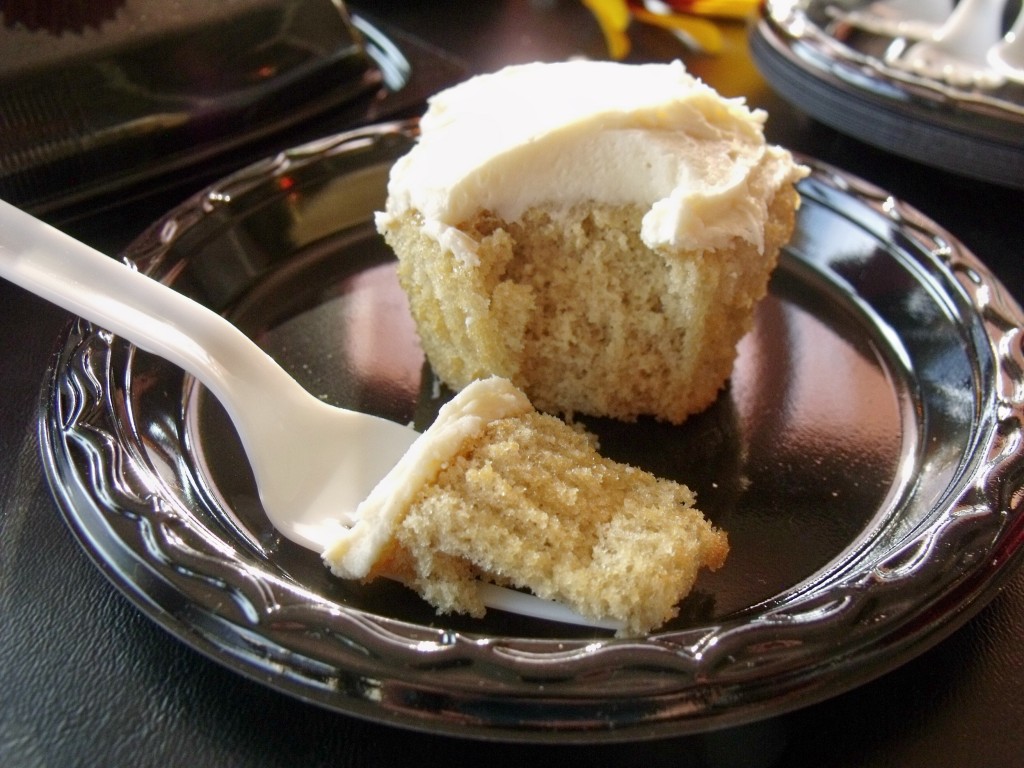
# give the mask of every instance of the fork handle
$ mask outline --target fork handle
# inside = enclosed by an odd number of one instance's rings
[[[296,385],[293,379],[236,327],[216,313],[163,284],[144,275],[125,262],[109,257],[0,199],[0,276],[186,370],[208,387],[221,402],[226,404],[247,390],[257,397],[256,386],[263,391],[269,382],[286,387]]]

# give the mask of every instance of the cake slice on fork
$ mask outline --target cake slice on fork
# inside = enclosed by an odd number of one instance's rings
[[[442,408],[436,420],[358,510],[359,521],[325,549],[324,560],[334,573],[342,578],[369,580],[384,575],[414,588],[441,613],[460,612],[479,617],[486,612],[480,587],[482,581],[525,590],[567,606],[586,619],[621,623],[620,635],[640,635],[675,617],[680,600],[691,590],[701,568],[718,569],[728,554],[727,534],[713,527],[696,507],[693,493],[685,486],[600,456],[593,436],[553,416],[537,412],[523,393],[506,380],[495,377],[471,383]]]

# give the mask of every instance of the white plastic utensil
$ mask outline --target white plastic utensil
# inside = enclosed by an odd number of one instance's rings
[[[876,34],[907,38],[915,40],[927,37],[933,34],[949,16],[953,8],[953,0],[879,0],[847,11],[841,4],[829,8],[834,17],[845,23]]]
[[[893,64],[927,77],[943,80],[957,86],[997,87],[1004,78],[989,66],[988,53],[1002,38],[1001,24],[1002,10],[1005,0],[961,0],[945,22],[929,37],[910,46]]]
[[[0,200],[0,276],[185,369],[205,385],[223,405],[236,428],[250,462],[265,511],[276,530],[302,546],[320,551],[340,525],[353,523],[355,509],[418,436],[414,430],[384,419],[331,406],[311,395],[242,332],[214,312]]]
[[[989,64],[997,71],[1010,80],[1020,83],[1024,83],[1024,5],[1022,5],[1017,17],[1010,29],[1003,38],[990,49],[988,56]]]
[[[382,418],[331,406],[309,393],[260,348],[226,319],[170,288],[101,253],[0,200],[0,275],[37,295],[80,316],[185,369],[206,386],[223,405],[238,432],[254,473],[264,510],[275,529],[294,542],[320,554],[342,527],[355,523],[357,506],[419,436],[414,430]],[[589,621],[562,605],[488,584],[481,584],[484,602],[493,608],[554,621],[617,628],[618,623]]]

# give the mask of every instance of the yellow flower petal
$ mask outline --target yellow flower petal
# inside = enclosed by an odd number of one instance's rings
[[[759,4],[759,0],[693,0],[686,11],[693,14],[722,18],[744,19],[756,12]]]
[[[625,58],[630,49],[630,42],[626,32],[631,20],[631,14],[626,0],[582,0],[583,4],[591,11],[597,20],[606,41],[610,56],[617,60]]]
[[[703,19],[677,14],[656,14],[640,8],[633,8],[633,14],[637,20],[681,33],[691,39],[703,50],[710,53],[716,53],[721,51],[723,44],[723,37],[721,32],[715,24]]]

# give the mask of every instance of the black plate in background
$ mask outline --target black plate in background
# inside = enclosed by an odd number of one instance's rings
[[[781,96],[825,125],[884,150],[959,175],[1024,190],[1024,84],[1008,81],[994,89],[953,85],[892,66],[886,61],[886,51],[903,41],[886,34],[869,32],[836,20],[836,8],[851,9],[866,5],[869,0],[808,0],[804,2],[769,2],[762,6],[762,16],[750,35],[751,55],[766,79]]]

